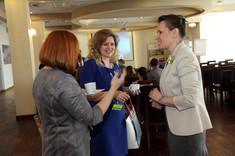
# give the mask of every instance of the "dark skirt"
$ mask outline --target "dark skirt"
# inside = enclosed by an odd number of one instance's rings
[[[194,135],[186,136],[180,136],[174,135],[169,129],[168,136],[169,142],[170,156],[208,156],[208,153],[205,141],[206,139],[206,131]]]

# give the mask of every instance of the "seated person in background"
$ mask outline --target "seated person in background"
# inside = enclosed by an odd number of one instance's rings
[[[162,74],[162,70],[163,69],[159,68],[159,63],[158,59],[154,58],[150,61],[150,63],[151,71],[147,73],[147,79],[149,80],[154,79],[158,81],[156,82],[159,82],[161,74]]]
[[[119,59],[118,62],[118,64],[121,70],[121,74],[123,70],[124,69],[126,68],[125,63],[126,62],[122,59]]]
[[[138,80],[138,76],[137,75],[134,71],[134,68],[131,66],[127,66],[126,69],[126,74],[125,81],[129,81],[130,83],[134,81]]]
[[[137,69],[135,69],[135,70],[139,79],[138,80],[138,81],[147,80],[147,68],[145,67],[141,67]]]

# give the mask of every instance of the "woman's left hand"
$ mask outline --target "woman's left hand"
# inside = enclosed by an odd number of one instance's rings
[[[150,101],[152,102],[151,106],[157,109],[161,110],[161,109],[164,107],[155,101],[151,99]]]
[[[162,95],[157,88],[154,88],[154,89],[150,91],[149,96],[150,98],[157,102],[158,102],[158,99],[162,97]]]

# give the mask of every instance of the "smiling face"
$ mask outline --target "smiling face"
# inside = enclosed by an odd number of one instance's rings
[[[114,54],[115,50],[115,42],[113,37],[111,36],[107,38],[105,42],[101,45],[100,50],[100,52],[102,56],[102,58],[109,58]]]
[[[172,44],[174,37],[173,29],[172,31],[166,26],[166,22],[165,21],[161,21],[163,22],[160,22],[157,28],[157,34],[156,39],[158,42],[159,49],[169,49]]]

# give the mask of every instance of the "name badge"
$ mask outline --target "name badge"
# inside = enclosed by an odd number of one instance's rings
[[[119,104],[114,104],[112,108],[112,110],[120,110],[118,111],[122,110],[123,105]]]

